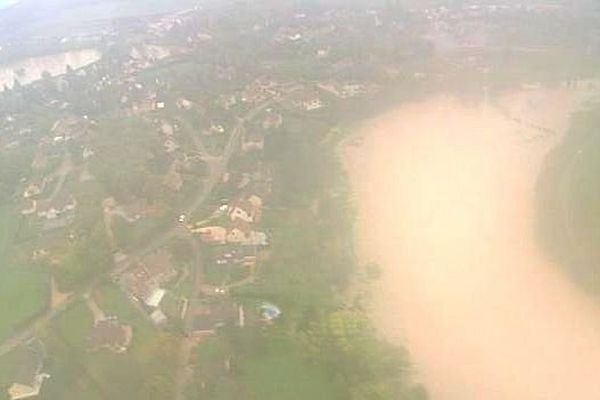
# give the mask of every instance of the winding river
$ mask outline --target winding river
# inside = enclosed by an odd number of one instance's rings
[[[382,267],[382,277],[373,291],[373,317],[382,333],[391,340],[408,348],[418,377],[428,388],[433,400],[539,400],[600,399],[600,307],[566,279],[542,252],[534,232],[535,202],[535,183],[545,156],[567,129],[569,112],[574,106],[576,95],[563,89],[516,93],[498,100],[495,105],[467,104],[451,97],[435,97],[405,106],[369,121],[346,147],[346,163],[355,192],[358,211],[356,234],[359,254],[364,262],[376,262]]]
[[[12,89],[15,79],[19,81],[22,85],[26,85],[41,79],[43,74],[47,72],[52,76],[57,76],[67,73],[67,65],[75,70],[86,66],[98,61],[101,57],[101,53],[93,49],[86,49],[30,58],[10,64],[0,64],[0,91],[4,91],[4,85]]]

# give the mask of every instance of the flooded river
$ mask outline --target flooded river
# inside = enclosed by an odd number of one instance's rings
[[[99,60],[102,54],[99,51],[92,49],[81,50],[30,58],[10,64],[0,64],[0,91],[4,90],[4,86],[12,87],[16,78],[22,85],[26,85],[41,79],[43,74],[46,72],[53,76],[57,76],[66,73],[68,65],[74,69],[78,69],[93,63]]]
[[[418,377],[428,388],[434,400],[530,400],[600,399],[600,307],[562,276],[545,256],[537,242],[534,230],[535,183],[544,157],[567,127],[569,110],[573,107],[574,94],[561,90],[521,93],[503,98],[494,106],[465,104],[453,98],[439,97],[408,105],[368,122],[347,147],[346,163],[355,189],[358,214],[356,234],[359,254],[364,262],[375,261],[382,267],[382,278],[374,287],[373,316],[380,330],[387,338],[408,347]]]

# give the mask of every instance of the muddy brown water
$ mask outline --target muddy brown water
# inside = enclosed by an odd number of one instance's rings
[[[539,400],[600,399],[600,306],[566,279],[542,252],[534,233],[535,201],[535,183],[544,157],[567,127],[569,111],[574,107],[573,92],[555,91],[520,93],[502,98],[496,106],[468,105],[449,97],[442,96],[403,106],[392,112],[369,121],[345,148],[345,160],[354,188],[358,213],[356,236],[359,255],[363,262],[376,262],[382,267],[382,277],[373,288],[373,318],[384,337],[406,347],[410,353],[418,379],[424,383],[434,400],[484,400],[533,399]],[[541,133],[539,126],[549,129]]]

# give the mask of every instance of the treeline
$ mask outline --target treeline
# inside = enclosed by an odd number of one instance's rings
[[[600,105],[596,105],[573,116],[570,129],[565,139],[548,157],[538,183],[538,233],[548,253],[579,283],[596,294],[600,294],[600,218]]]

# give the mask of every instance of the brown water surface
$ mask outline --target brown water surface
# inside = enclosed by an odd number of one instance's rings
[[[364,262],[375,261],[382,267],[383,277],[374,287],[373,316],[382,333],[389,339],[407,347],[419,376],[436,400],[529,400],[600,399],[600,314],[598,305],[562,276],[544,255],[535,237],[535,183],[544,156],[555,145],[566,128],[574,97],[569,91],[555,90],[514,94],[501,99],[496,106],[470,105],[449,97],[438,97],[407,105],[368,122],[357,137],[347,147],[345,160],[354,186],[359,214],[356,237],[360,256]]]

